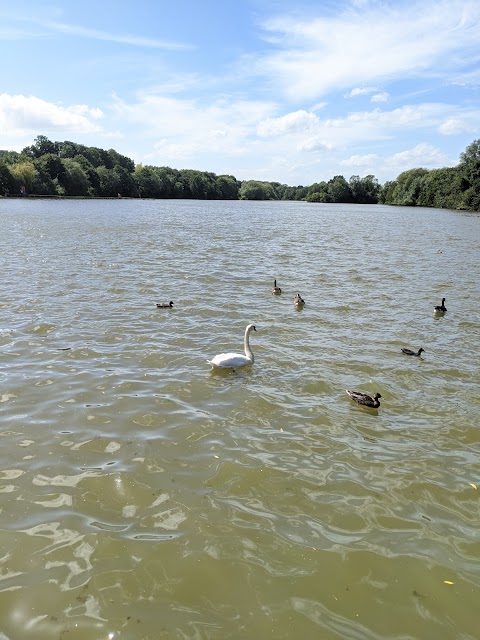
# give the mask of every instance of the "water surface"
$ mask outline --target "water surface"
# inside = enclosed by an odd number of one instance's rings
[[[479,297],[480,215],[442,210],[278,202],[120,201],[0,201],[2,293],[0,307],[0,636],[9,640],[147,640],[308,639],[337,640],[478,640],[480,581]],[[213,373],[206,361],[218,352],[242,349],[244,327],[252,322],[258,327],[251,340],[256,360],[253,367],[233,373]],[[346,387],[383,395],[379,411],[362,410],[347,397]],[[438,319],[432,310],[445,296],[448,313]],[[403,356],[400,348],[426,349],[420,358]],[[300,291],[306,307],[298,312],[291,301]],[[157,309],[154,303],[174,300],[174,309]],[[274,277],[282,288],[282,296],[271,295]]]

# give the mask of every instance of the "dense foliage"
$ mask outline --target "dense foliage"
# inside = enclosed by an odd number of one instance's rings
[[[15,195],[98,197],[181,198],[193,199],[304,200],[314,203],[350,203],[373,204],[378,202],[395,205],[466,209],[480,211],[480,140],[473,141],[462,154],[456,167],[431,170],[416,168],[401,173],[396,180],[387,182],[382,186],[372,174],[364,177],[352,176],[348,181],[340,174],[325,182],[315,183],[308,187],[300,186],[291,187],[281,183],[251,180],[240,182],[233,176],[193,170],[182,170],[138,164],[112,149],[106,150],[95,147],[89,147],[69,141],[53,142],[41,134],[32,144],[19,152],[0,150],[0,194]]]

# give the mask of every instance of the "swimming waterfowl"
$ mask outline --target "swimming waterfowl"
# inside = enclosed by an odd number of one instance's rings
[[[224,369],[233,369],[245,366],[246,365],[252,365],[254,362],[254,355],[250,347],[249,340],[250,333],[257,330],[254,324],[250,324],[245,328],[244,341],[244,354],[240,353],[222,353],[217,355],[207,362],[214,367]]]
[[[346,392],[353,400],[359,404],[372,408],[378,408],[380,405],[379,398],[382,397],[380,393],[375,393],[373,397],[372,397],[365,393],[357,391],[352,391],[347,389]]]
[[[444,298],[442,298],[442,304],[434,307],[434,312],[438,314],[442,314],[446,312],[447,310],[447,309],[444,304],[446,299]]]
[[[170,303],[158,303],[156,304],[157,308],[172,308],[174,303],[173,302],[173,301],[168,302]]]
[[[276,295],[280,295],[281,293],[282,292],[280,287],[277,287],[277,282],[275,278],[274,283],[274,285],[271,291],[272,291],[272,293]]]
[[[297,308],[301,308],[305,305],[305,301],[302,298],[298,292],[294,298],[294,304]]]
[[[407,348],[401,348],[401,351],[405,354],[409,356],[420,356],[422,352],[426,351],[422,348],[419,348],[417,352]]]

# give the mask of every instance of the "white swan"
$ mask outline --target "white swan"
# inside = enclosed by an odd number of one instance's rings
[[[256,331],[255,325],[249,324],[246,328],[244,338],[244,348],[245,354],[237,353],[222,353],[217,355],[212,359],[207,362],[214,367],[226,369],[231,369],[253,364],[254,362],[254,355],[250,347],[249,338],[251,331]]]

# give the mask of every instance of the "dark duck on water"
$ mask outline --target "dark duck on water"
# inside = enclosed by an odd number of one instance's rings
[[[356,402],[361,405],[372,408],[377,408],[381,405],[379,399],[382,397],[380,393],[375,393],[372,397],[367,394],[362,392],[349,390],[347,388],[346,393]]]
[[[447,308],[445,306],[445,298],[442,298],[442,302],[441,305],[438,305],[434,307],[434,312],[437,314],[444,314],[447,310]]]
[[[412,356],[417,356],[417,357],[421,355],[421,353],[425,351],[423,348],[418,349],[418,351],[414,351],[410,349],[406,348],[401,348],[401,350],[405,355]]]

